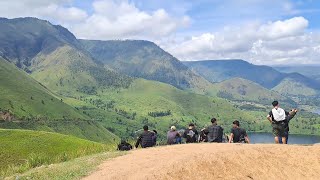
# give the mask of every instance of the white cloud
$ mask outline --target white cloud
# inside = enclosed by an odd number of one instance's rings
[[[89,14],[86,10],[75,7],[73,7],[73,0],[26,0],[22,1],[18,0],[2,0],[0,3],[0,16],[10,18],[31,16],[49,20],[55,23],[63,25],[73,32],[78,38],[95,39],[99,39],[103,40],[108,39],[130,39],[134,38],[158,41],[162,38],[170,35],[180,28],[188,26],[190,22],[190,18],[185,15],[179,17],[175,17],[169,14],[166,10],[160,8],[148,12],[138,9],[133,2],[126,0],[94,0],[92,3],[93,12]]]
[[[167,36],[176,31],[180,27],[188,26],[190,19],[188,16],[178,17],[178,18],[170,16],[164,9],[158,9],[150,13],[143,11],[139,10],[134,4],[127,1],[112,1],[100,0],[93,3],[93,7],[94,11],[92,15],[86,19],[83,23],[77,25],[71,28],[76,35],[81,38],[98,39],[112,39],[135,38],[160,39],[164,36]]]
[[[233,28],[228,27],[216,32],[206,33],[200,35],[173,45],[164,46],[174,55],[183,60],[216,59],[242,58],[259,64],[290,63],[316,63],[320,54],[319,51],[320,38],[318,33],[310,33],[306,32],[308,25],[308,21],[302,17],[296,17],[282,21],[277,21],[264,24],[251,24]]]
[[[24,1],[18,0],[2,0],[0,3],[0,16],[9,18],[22,17],[29,17],[27,16],[42,18],[49,20],[52,20],[56,22],[66,23],[70,23],[82,20],[87,17],[87,13],[83,10],[75,7],[63,7],[66,5],[70,5],[73,0],[22,0]]]
[[[54,4],[52,4],[48,6],[48,7],[38,11],[42,16],[49,17],[54,19],[59,22],[65,23],[68,22],[68,23],[73,22],[79,22],[88,17],[86,11],[84,11],[78,8],[72,7],[64,8],[66,7],[60,7]]]
[[[269,22],[268,24],[262,25],[258,30],[258,34],[262,37],[260,38],[269,39],[276,39],[284,37],[297,36],[295,35],[303,34],[305,30],[308,26],[308,20],[302,17],[294,17],[294,18],[283,21]]]

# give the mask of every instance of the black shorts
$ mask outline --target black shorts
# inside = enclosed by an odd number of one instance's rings
[[[273,133],[273,135],[276,137],[280,137],[278,136],[283,137],[285,137],[286,127],[285,128],[285,123],[281,123],[275,124],[277,123],[272,123]]]

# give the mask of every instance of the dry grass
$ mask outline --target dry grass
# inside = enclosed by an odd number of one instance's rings
[[[100,170],[85,178],[86,180],[103,179],[196,179],[289,179],[319,179],[320,175],[320,146],[277,145],[268,145],[256,144],[252,145],[238,144],[188,144],[186,145],[181,145],[147,149],[133,151],[132,153],[106,162],[100,166]]]

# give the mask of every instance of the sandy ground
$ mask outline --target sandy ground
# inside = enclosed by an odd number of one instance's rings
[[[308,146],[288,145],[254,144],[250,145],[244,144],[209,144],[188,144],[145,149],[132,151],[127,155],[123,156],[107,161],[100,165],[98,170],[84,179],[89,180],[112,179],[116,180],[123,179],[204,179],[291,179],[297,179],[301,180],[312,179],[320,179],[320,145]]]

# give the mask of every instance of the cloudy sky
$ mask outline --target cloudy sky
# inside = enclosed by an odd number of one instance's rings
[[[104,40],[115,39],[142,39],[154,41],[163,48],[181,60],[196,60],[241,58],[256,64],[320,64],[320,3],[316,0],[200,0],[193,1],[188,0],[0,0],[0,17],[12,18],[30,16],[48,20],[55,24],[60,24],[66,27],[79,38]]]

